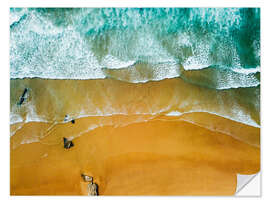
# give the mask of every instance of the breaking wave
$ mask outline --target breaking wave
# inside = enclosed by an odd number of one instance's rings
[[[73,9],[34,9],[10,8],[10,78],[32,78],[36,77],[50,79],[97,79],[112,78],[132,83],[162,80],[166,78],[180,77],[191,83],[216,89],[223,89],[258,86],[260,82],[260,10],[252,8],[158,8],[95,8]]]

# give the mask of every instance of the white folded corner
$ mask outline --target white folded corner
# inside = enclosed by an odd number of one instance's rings
[[[245,175],[237,174],[237,185],[236,189],[235,196],[260,196],[260,171],[259,173],[250,175]]]

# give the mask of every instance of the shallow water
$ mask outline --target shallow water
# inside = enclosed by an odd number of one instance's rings
[[[11,111],[11,123],[37,121],[63,123],[66,115],[75,119],[80,117],[93,116],[128,115],[144,115],[155,116],[168,114],[173,111],[177,111],[181,114],[191,112],[207,112],[218,115],[249,125],[259,127],[260,123],[259,115],[260,109],[260,91],[259,87],[240,88],[223,90],[216,90],[188,83],[179,78],[162,80],[162,81],[143,83],[127,83],[111,79],[89,80],[52,80],[33,78],[35,79],[11,79],[11,97],[10,101]],[[29,96],[21,106],[17,104],[25,88],[29,88]]]

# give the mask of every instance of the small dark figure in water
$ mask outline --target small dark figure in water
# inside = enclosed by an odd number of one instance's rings
[[[25,88],[23,93],[21,97],[20,96],[20,100],[18,104],[18,105],[22,105],[23,101],[24,102],[26,98],[26,93],[28,92],[28,88]]]
[[[64,121],[66,121],[64,122],[68,121],[69,117],[68,115],[65,115]]]
[[[73,120],[72,118],[71,123],[74,124],[75,122],[74,118]]]
[[[73,142],[68,140],[68,139],[64,137],[63,139],[64,143],[64,148],[67,149],[68,149],[74,146]]]

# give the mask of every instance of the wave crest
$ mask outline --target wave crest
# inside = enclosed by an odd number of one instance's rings
[[[248,77],[235,74],[234,72],[243,73],[256,67],[260,67],[260,14],[259,9],[233,8],[218,8],[214,9],[198,8],[176,8],[160,9],[134,8],[126,9],[122,8],[84,9],[57,9],[10,9],[10,78],[20,78],[35,77],[53,79],[97,79],[109,77],[130,82],[146,82],[152,80],[159,80],[180,76],[179,65],[187,69],[197,69],[215,66],[207,78],[211,78],[211,87],[219,89],[241,87],[256,86],[259,82],[254,76]],[[194,81],[194,77],[186,79],[199,85],[200,81]],[[143,64],[138,69],[137,64]],[[121,71],[125,75],[118,75]],[[204,74],[209,73],[204,70]],[[240,79],[236,80],[239,75]]]

